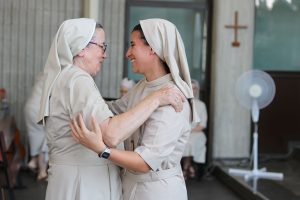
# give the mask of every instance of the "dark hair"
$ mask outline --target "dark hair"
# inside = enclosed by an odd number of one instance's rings
[[[101,24],[97,22],[96,21],[96,25],[95,28],[99,28],[103,29],[103,28],[102,24]]]
[[[90,41],[90,42],[94,41],[94,40],[96,37],[95,32],[96,34],[96,29],[98,28],[103,29],[103,27],[100,23],[96,22],[95,29],[95,31]],[[89,45],[89,44],[88,43],[88,45]]]
[[[150,46],[146,39],[141,26],[142,25],[138,24],[133,28],[132,32],[137,31],[140,33],[141,37],[140,37],[143,41],[144,39],[144,44],[148,46]]]

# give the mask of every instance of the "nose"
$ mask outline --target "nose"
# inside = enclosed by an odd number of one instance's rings
[[[104,52],[103,51],[102,56],[104,59],[107,58],[107,54],[108,53]]]
[[[126,53],[126,58],[128,59],[131,54],[131,48],[128,48],[128,49]]]

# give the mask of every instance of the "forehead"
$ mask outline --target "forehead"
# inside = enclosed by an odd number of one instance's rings
[[[134,41],[142,40],[141,37],[141,35],[139,31],[133,31],[131,34],[131,40]]]
[[[94,36],[94,39],[98,41],[104,42],[105,40],[105,33],[103,29],[101,28],[96,28]]]

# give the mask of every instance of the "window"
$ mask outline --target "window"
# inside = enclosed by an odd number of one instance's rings
[[[253,68],[272,71],[300,71],[300,4],[300,0],[256,0],[255,28],[254,47],[254,57]]]

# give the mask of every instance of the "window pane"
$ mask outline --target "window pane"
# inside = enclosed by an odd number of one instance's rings
[[[300,71],[300,0],[256,0],[255,32],[254,43],[254,60],[253,64],[254,68],[266,70],[287,71]]]

